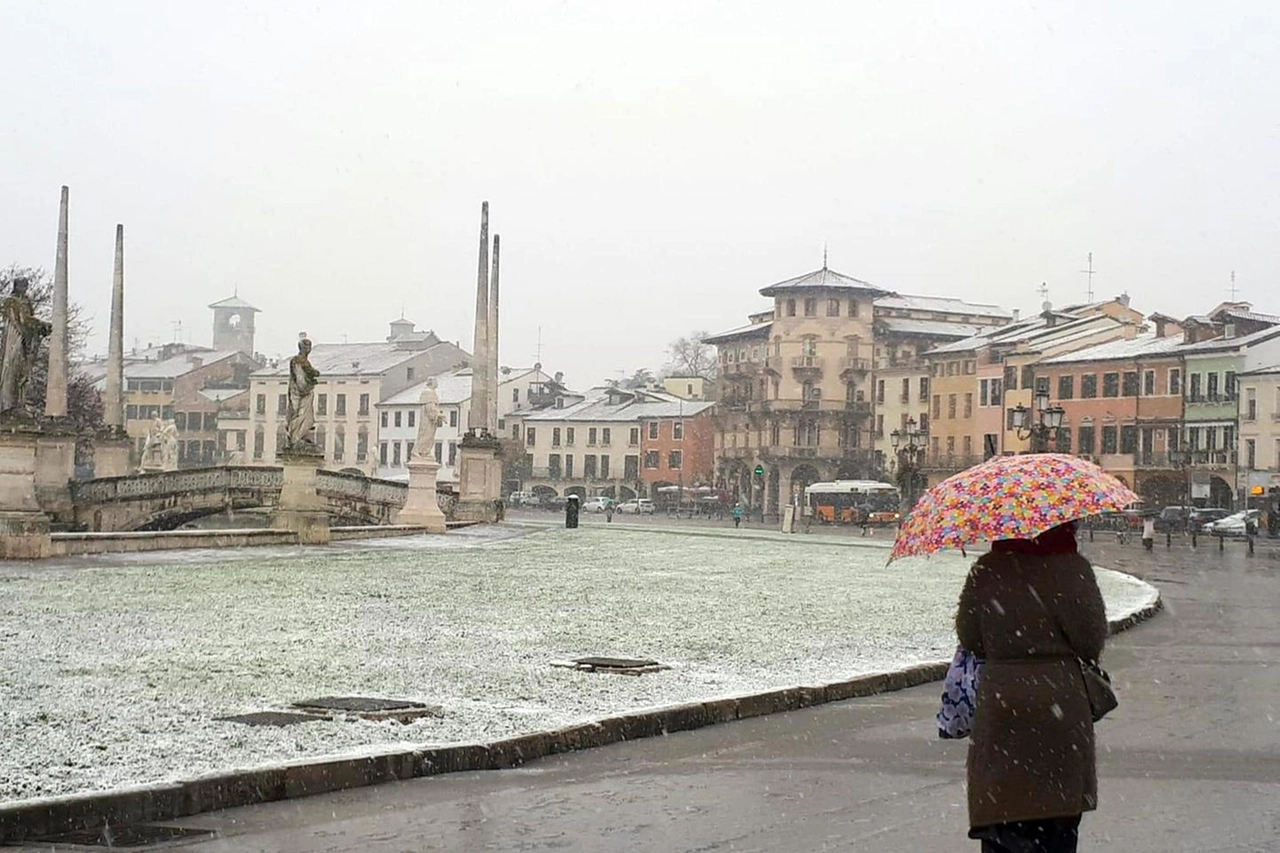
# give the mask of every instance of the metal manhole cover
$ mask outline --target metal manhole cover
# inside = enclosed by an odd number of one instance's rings
[[[39,843],[68,844],[113,848],[142,848],[169,842],[206,838],[215,834],[212,830],[196,829],[148,824],[120,824],[76,831],[39,839]]]
[[[588,672],[608,673],[612,674],[637,675],[661,671],[670,667],[650,659],[637,659],[594,656],[588,656],[564,662],[553,662],[552,665]]]
[[[292,707],[356,713],[382,712],[389,711],[425,708],[425,704],[407,700],[387,699],[363,697],[329,697],[316,698],[293,703]]]
[[[575,664],[601,669],[633,669],[659,666],[657,661],[646,659],[635,659],[589,656],[573,660]]]
[[[325,717],[314,714],[268,711],[242,714],[215,718],[216,721],[225,721],[260,727],[267,726],[282,727],[302,723],[326,720]]]
[[[444,716],[442,707],[409,700],[362,697],[337,697],[329,696],[292,703],[292,707],[308,713],[332,716],[340,714],[352,715],[367,720],[391,720],[406,723],[428,716]]]

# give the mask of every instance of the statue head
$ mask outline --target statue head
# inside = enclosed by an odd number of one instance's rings
[[[312,341],[308,338],[306,333],[302,332],[299,336],[298,347],[299,354],[303,356],[308,356],[312,348]]]

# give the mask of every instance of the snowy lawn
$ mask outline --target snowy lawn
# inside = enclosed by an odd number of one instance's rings
[[[636,709],[835,680],[951,656],[954,605],[969,561],[956,556],[885,564],[885,548],[791,537],[753,539],[590,527],[574,531],[497,527],[412,539],[364,541],[323,548],[170,553],[88,558],[53,566],[0,564],[0,611],[0,801],[182,779],[205,773],[399,743],[475,742],[532,732]],[[274,709],[321,694],[409,698],[443,706],[445,716],[413,722],[318,721],[277,729],[213,721],[217,716]],[[548,662],[592,654],[656,658],[672,669],[639,677],[583,673],[550,666]],[[1154,590],[1127,576],[1100,570],[1099,579],[1113,619],[1148,604]]]

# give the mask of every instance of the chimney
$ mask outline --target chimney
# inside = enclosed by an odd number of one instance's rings
[[[204,362],[202,357],[194,355],[190,357],[190,363],[193,370],[202,367]]]
[[[1015,307],[1012,311],[1011,323],[1016,323],[1020,321],[1020,309]]]
[[[1167,321],[1162,317],[1158,316],[1154,318],[1155,328],[1155,334],[1156,338],[1164,338],[1166,335],[1166,329]]]
[[[1230,339],[1236,337],[1236,327],[1235,323],[1226,323],[1224,326],[1224,338]]]
[[[563,385],[563,372],[556,372],[554,375],[554,382],[558,385]]]
[[[1125,307],[1129,307],[1130,303],[1130,296],[1127,292],[1123,292],[1116,298],[1116,302]]]

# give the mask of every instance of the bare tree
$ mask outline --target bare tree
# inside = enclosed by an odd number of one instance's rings
[[[669,363],[666,372],[671,375],[688,376],[695,376],[710,380],[716,379],[717,361],[714,347],[702,341],[710,335],[705,331],[694,331],[687,336],[678,338],[670,343],[668,349]]]

